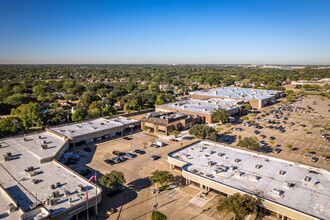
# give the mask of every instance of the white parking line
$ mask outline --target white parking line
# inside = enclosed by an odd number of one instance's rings
[[[292,152],[292,155],[291,153],[290,158],[293,156],[294,152]]]
[[[222,214],[216,219],[218,220],[226,213],[224,212],[220,213]]]
[[[321,146],[322,146],[321,143],[317,149],[318,151]]]
[[[304,144],[304,140],[300,145],[300,147]]]
[[[291,140],[289,144],[291,144],[294,139],[291,139]]]
[[[326,146],[324,150],[324,152],[325,152],[328,146]]]
[[[309,141],[306,146],[307,148],[310,144],[310,143]]]
[[[210,216],[216,211],[217,211],[216,207],[209,215]]]
[[[310,148],[313,148],[314,147],[316,143],[314,142],[313,146]]]
[[[297,159],[299,155],[300,157],[301,151],[296,157]]]

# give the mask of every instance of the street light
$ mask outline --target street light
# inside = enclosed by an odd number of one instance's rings
[[[132,134],[132,130],[134,126],[135,125],[129,125],[129,126],[131,129],[131,153],[133,153],[132,145],[132,141],[133,137]]]

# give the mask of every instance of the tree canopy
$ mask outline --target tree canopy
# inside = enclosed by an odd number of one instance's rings
[[[195,136],[193,137],[203,139],[208,138],[212,140],[215,140],[217,138],[218,134],[216,130],[212,127],[206,125],[200,124],[196,124],[189,130],[189,134]]]
[[[121,185],[122,185],[127,182],[126,181],[123,173],[119,171],[114,170],[106,174],[99,179],[100,184],[105,187],[109,189],[116,189]]]
[[[219,108],[214,111],[213,111],[211,115],[212,115],[212,120],[215,122],[227,123],[229,120],[229,116],[230,116],[225,109],[221,108]]]
[[[247,215],[251,214],[255,214],[258,212],[258,208],[256,204],[256,199],[253,197],[247,194],[242,195],[238,193],[233,194],[235,195],[231,195],[227,197],[223,197],[219,199],[217,208],[219,212],[225,211],[234,213],[235,215],[235,219],[241,219],[243,220]]]
[[[238,142],[237,146],[246,148],[252,150],[260,150],[261,147],[259,141],[255,136],[250,136],[252,137],[245,137]]]
[[[170,172],[166,171],[161,171],[157,170],[151,173],[152,174],[149,178],[152,183],[155,184],[159,184],[160,186],[164,186],[162,185],[167,184],[173,180],[174,176]]]

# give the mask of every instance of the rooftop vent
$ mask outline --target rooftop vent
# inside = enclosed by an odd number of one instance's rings
[[[99,124],[103,126],[105,124],[102,122]]]
[[[294,187],[295,184],[293,183],[287,182],[285,183],[284,183],[287,188],[291,188]]]
[[[255,166],[256,169],[261,169],[262,165],[258,164],[256,165]]]
[[[218,153],[218,156],[221,157],[225,155],[224,153]]]
[[[39,134],[38,139],[42,139],[42,138]]]
[[[274,188],[276,189],[273,189],[272,193],[277,196],[281,196],[284,192],[282,190],[278,189]]]
[[[41,148],[44,150],[48,149],[48,148],[47,144],[41,144]]]
[[[24,137],[23,140],[24,141],[28,141],[28,139]]]
[[[35,176],[38,174],[36,171],[30,171],[29,174],[30,177]]]
[[[239,163],[241,160],[238,158],[237,157],[234,161],[234,162]]]
[[[240,171],[238,171],[237,175],[241,177],[245,174],[244,172]]]
[[[26,172],[30,172],[34,170],[34,167],[32,166],[30,166],[26,168],[25,171]]]
[[[312,177],[306,176],[305,175],[304,181],[309,182],[310,182],[311,178]]]
[[[76,187],[78,188],[75,190],[79,193],[83,192],[85,189],[85,187],[80,184]]]
[[[3,155],[3,159],[2,157],[3,161],[7,162],[6,161],[12,160],[10,159],[12,158],[7,155]]]
[[[230,170],[233,171],[236,169],[236,166],[230,166]]]
[[[279,173],[279,175],[283,175],[287,172],[286,171],[280,170]]]
[[[58,191],[52,192],[52,196],[51,194],[52,198],[56,198],[60,196],[60,192]]]
[[[9,158],[10,157],[12,156],[11,152],[7,152],[6,154]]]

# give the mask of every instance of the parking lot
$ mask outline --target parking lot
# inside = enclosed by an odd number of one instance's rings
[[[153,187],[148,179],[151,173],[157,169],[170,171],[167,162],[167,154],[172,151],[192,142],[197,140],[182,140],[182,136],[177,139],[181,142],[170,141],[169,137],[160,138],[156,136],[142,132],[138,132],[124,138],[122,137],[108,141],[94,143],[76,148],[73,152],[80,155],[80,159],[77,164],[69,165],[71,169],[80,172],[89,168],[92,172],[84,177],[89,178],[96,169],[98,177],[114,170],[123,172],[126,180],[126,185],[122,188],[123,192],[112,197],[107,196],[108,191],[104,190],[100,207],[102,207],[99,213],[100,219],[117,219],[120,210],[120,219],[150,219],[150,214],[154,210],[153,205],[158,203],[157,210],[165,214],[168,219],[230,219],[233,214],[221,212],[220,214],[216,209],[217,202],[220,197],[217,193],[211,192],[206,196],[200,196],[204,191],[200,188],[194,185],[184,186],[176,184],[157,194],[152,193]],[[112,153],[113,151],[130,152],[132,147],[132,151],[139,149],[146,152],[143,154],[136,154],[136,157],[132,158],[125,156],[126,161],[116,164],[111,165],[106,163],[105,160],[115,157]],[[155,148],[149,146],[156,141],[161,141],[165,143],[164,147]],[[114,207],[117,211],[113,214],[109,216],[106,211]],[[151,160],[151,155],[157,155],[161,157],[156,160]],[[174,176],[180,176],[179,171],[173,170],[172,172]],[[91,152],[86,152],[84,149],[89,148]]]
[[[258,129],[252,126],[248,127],[241,124],[243,123],[235,124],[232,127],[244,129],[241,131],[236,131],[232,130],[228,135],[232,141],[226,142],[231,146],[236,147],[239,134],[242,137],[256,136],[259,140],[267,143],[270,150],[274,150],[277,146],[282,151],[279,153],[270,152],[269,155],[284,159],[330,170],[330,160],[327,161],[322,158],[322,154],[330,154],[330,142],[320,136],[323,134],[329,134],[329,130],[321,130],[321,127],[326,124],[330,124],[330,113],[328,112],[329,106],[328,107],[329,102],[326,98],[322,100],[320,96],[308,96],[301,99],[295,103],[291,104],[292,107],[305,107],[309,106],[314,110],[309,113],[283,111],[283,116],[279,119],[274,118],[274,114],[270,113],[271,110],[277,109],[281,105],[277,105],[266,108],[254,116],[249,118],[264,128]],[[266,127],[270,125],[273,126],[283,126],[285,131],[281,134],[278,129],[271,129]],[[269,119],[276,122],[280,124],[272,124],[268,123]],[[317,158],[317,162],[312,162],[310,158],[315,157]],[[260,133],[256,135],[254,130],[258,130]],[[291,149],[287,147],[288,144],[293,146]],[[260,135],[265,135],[265,138],[261,138]],[[271,136],[275,138],[274,140],[270,140]],[[295,125],[289,125],[292,121]],[[281,123],[286,120],[286,124]],[[287,120],[283,119],[287,116]],[[266,115],[267,112],[270,115]],[[287,115],[288,112],[291,115]],[[256,118],[260,117],[259,120]]]

